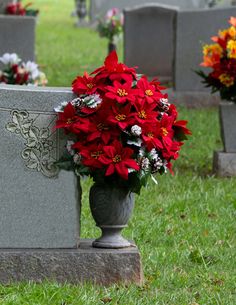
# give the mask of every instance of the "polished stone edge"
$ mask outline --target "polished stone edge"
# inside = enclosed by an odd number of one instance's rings
[[[217,176],[222,177],[231,177],[236,176],[236,153],[229,153],[220,151],[216,151],[214,152],[213,161],[213,171]]]
[[[55,281],[61,283],[69,283],[76,284],[86,282],[102,285],[111,285],[117,283],[129,284],[134,283],[140,285],[143,283],[143,275],[140,254],[136,246],[132,242],[132,247],[121,249],[100,249],[92,247],[92,240],[80,240],[80,247],[77,249],[0,249],[0,283],[6,284],[23,281],[27,281],[40,282],[44,280]]]

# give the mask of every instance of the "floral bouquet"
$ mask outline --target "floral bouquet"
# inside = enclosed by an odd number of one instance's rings
[[[13,53],[12,54],[6,53],[0,58],[0,63],[3,63],[3,68],[0,72],[0,83],[19,85],[43,85],[43,86],[47,84],[47,80],[45,74],[38,69],[38,65],[32,61],[28,61],[25,63],[19,58],[17,54]]]
[[[208,74],[206,74],[202,71],[197,71],[197,74],[203,78],[203,82],[207,87],[211,87],[213,93],[219,91],[221,98],[225,100],[231,101],[236,103],[236,18],[231,17],[229,21],[231,25],[230,27],[224,30],[220,30],[217,36],[212,37],[213,44],[208,45],[204,45],[203,50],[203,61],[200,66],[211,68],[213,70]]]
[[[123,30],[123,14],[120,13],[119,9],[115,8],[112,8],[112,9],[108,11],[104,19],[99,19],[98,23],[97,30],[100,36],[108,39],[110,43],[116,43],[117,40],[121,37]]]
[[[68,141],[66,154],[58,162],[59,167],[69,170],[73,169],[77,175],[91,176],[95,182],[102,183],[109,185],[126,187],[133,192],[139,193],[142,186],[146,185],[148,178],[156,173],[162,174],[172,167],[171,161],[177,159],[179,151],[187,134],[191,134],[186,126],[187,121],[183,120],[177,121],[178,113],[175,106],[169,103],[167,95],[161,92],[162,88],[157,80],[148,81],[146,76],[137,74],[135,69],[118,62],[117,54],[114,50],[105,60],[104,65],[93,72],[89,75],[85,72],[83,76],[79,76],[72,82],[72,88],[77,97],[69,102],[64,102],[54,109],[58,114],[56,128],[61,128],[75,136],[75,141]]]
[[[29,8],[32,4],[33,3],[29,3],[24,6],[22,4],[20,1],[14,1],[10,3],[6,6],[6,14],[11,15],[16,15],[25,16],[23,15],[32,16],[37,16],[39,12],[39,10],[35,9],[29,9]]]

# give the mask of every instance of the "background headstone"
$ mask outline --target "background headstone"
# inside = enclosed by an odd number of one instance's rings
[[[35,57],[35,23],[36,19],[34,17],[24,16],[18,16],[0,15],[0,57],[5,53],[17,53],[18,55],[23,61],[32,60],[34,61]]]
[[[175,71],[175,89],[178,91],[208,91],[201,82],[201,78],[196,74],[195,75],[194,70],[199,70],[204,68],[199,66],[203,59],[202,50],[203,44],[213,43],[210,38],[216,35],[220,29],[224,29],[230,26],[228,22],[230,16],[236,16],[236,7],[225,8],[214,8],[205,10],[183,11],[178,12],[176,27],[176,38]],[[167,30],[163,35],[163,36],[167,34]],[[209,72],[209,69],[204,70]]]
[[[90,3],[90,17],[92,22],[96,21],[96,18],[104,16],[108,10],[114,7],[118,8],[122,10],[126,8],[132,8],[138,5],[144,5],[159,4],[176,6],[183,9],[190,9],[204,7],[205,5],[205,0],[151,0],[147,1],[143,0],[91,0]]]
[[[4,14],[5,13],[5,9],[7,5],[10,1],[8,0],[0,0],[0,14]]]
[[[173,68],[174,50],[175,32],[174,25],[178,8],[161,5],[153,5],[140,6],[133,9],[128,9],[124,11],[125,16],[124,33],[124,53],[125,63],[129,66],[138,66],[138,72],[143,73],[149,76],[159,76],[166,80],[171,80],[173,77]]]
[[[77,180],[72,172],[60,171],[53,165],[64,149],[65,140],[59,132],[53,129],[56,117],[53,108],[62,102],[71,100],[73,96],[70,90],[21,86],[0,85],[0,173],[0,184],[1,188],[0,197],[0,248],[77,248],[79,238],[80,196],[77,186]]]

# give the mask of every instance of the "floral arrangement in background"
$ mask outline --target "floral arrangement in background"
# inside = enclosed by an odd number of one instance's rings
[[[107,13],[103,19],[99,19],[98,21],[97,30],[100,36],[108,39],[110,43],[111,43],[115,44],[119,39],[122,35],[123,31],[123,14],[116,8],[111,8]]]
[[[178,113],[175,106],[169,103],[167,95],[161,92],[162,88],[157,80],[148,81],[146,76],[137,74],[135,69],[118,62],[117,54],[113,50],[106,59],[103,66],[97,69],[89,75],[85,72],[83,76],[79,76],[72,82],[72,88],[77,97],[71,101],[62,103],[54,109],[59,114],[55,127],[64,129],[66,133],[75,136],[75,141],[68,141],[67,150],[65,154],[57,163],[59,167],[69,170],[73,169],[77,175],[92,177],[96,182],[127,187],[133,192],[139,193],[142,186],[146,185],[148,178],[155,173],[164,174],[168,169],[172,171],[171,161],[178,158],[179,151],[187,134],[192,134],[186,127],[187,121],[177,121]]]
[[[47,84],[47,80],[45,74],[39,70],[38,65],[34,62],[30,61],[24,62],[19,58],[17,54],[13,53],[12,54],[6,53],[0,58],[0,63],[4,64],[2,71],[0,65],[0,83],[19,85],[41,85],[43,86]]]
[[[204,67],[210,68],[213,70],[207,74],[202,71],[197,71],[197,74],[203,78],[203,82],[207,87],[211,87],[213,93],[219,91],[221,98],[225,100],[231,101],[236,103],[236,17],[231,17],[229,21],[231,25],[230,27],[224,30],[220,30],[217,36],[212,37],[213,44],[205,45],[203,47],[203,61],[200,65]]]
[[[24,7],[21,2],[22,1],[13,1],[8,4],[7,5],[5,10],[6,14],[11,15],[16,15],[25,16],[23,15],[32,16],[37,16],[39,12],[39,10],[37,9],[33,9],[29,8],[32,4],[31,2],[26,4]]]

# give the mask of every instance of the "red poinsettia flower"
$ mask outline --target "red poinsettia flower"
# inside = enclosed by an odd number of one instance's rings
[[[121,63],[118,62],[118,57],[116,51],[112,51],[106,58],[104,62],[104,66],[101,67],[97,69],[93,72],[90,74],[96,74],[95,79],[98,80],[106,78],[108,78],[113,81],[116,80],[120,81],[122,80],[126,82],[132,82],[133,79],[136,79],[136,75],[135,70],[136,69],[127,67],[125,64]]]
[[[161,132],[160,130],[160,126],[157,122],[154,124],[146,124],[142,126],[142,132],[141,136],[143,140],[146,147],[147,147],[148,151],[150,151],[154,148],[161,149],[163,149],[163,145],[160,139],[159,138]]]
[[[142,124],[151,123],[151,122],[153,123],[157,122],[157,120],[158,112],[153,110],[156,108],[156,104],[152,103],[153,104],[149,104],[145,99],[138,99],[134,106],[136,110],[136,112],[134,112],[134,117],[136,121],[142,125]]]
[[[140,96],[145,98],[146,99],[148,103],[153,103],[151,102],[157,101],[161,98],[165,97],[164,96],[160,91],[156,91],[155,85],[148,82],[147,78],[144,76],[137,82],[137,86],[140,90]]]
[[[123,147],[121,143],[117,140],[115,140],[112,145],[108,146],[104,146],[104,152],[105,154],[101,156],[101,162],[106,165],[108,165],[105,175],[108,176],[112,175],[116,172],[122,178],[126,180],[128,179],[128,173],[129,173],[128,169],[130,169],[139,170],[139,166],[136,161],[132,159],[133,151],[131,148]]]
[[[108,114],[100,109],[100,110],[96,112],[96,115],[93,115],[83,119],[83,125],[80,127],[83,132],[84,129],[86,133],[87,131],[87,141],[93,141],[97,139],[101,139],[104,144],[108,144],[108,143],[112,137],[116,137],[119,136],[120,132],[117,127],[115,129],[113,125],[111,128],[111,126],[107,120],[107,116]]]
[[[185,135],[192,135],[192,133],[186,126],[188,122],[189,121],[184,120],[180,120],[178,121],[174,121],[173,125],[173,129],[175,133],[175,137],[180,140],[185,139]]]
[[[154,86],[156,91],[161,92],[161,90],[165,90],[167,88],[165,87],[160,85],[160,83],[157,78],[154,78],[150,83],[150,85]],[[167,96],[167,94],[164,94],[164,98],[168,97]]]
[[[161,119],[158,123],[159,134],[159,138],[160,138],[162,142],[164,147],[168,147],[172,145],[173,141],[174,132],[172,128],[173,124],[173,118],[164,113]]]
[[[72,83],[72,90],[75,94],[79,95],[80,94],[94,94],[97,89],[96,83],[93,77],[90,77],[87,72],[84,72],[84,74],[81,78],[81,76],[78,76]]]
[[[76,122],[79,121],[79,117],[76,114],[76,110],[74,106],[69,102],[65,107],[63,112],[59,112],[58,115],[58,119],[56,122],[55,128],[64,128],[70,130],[72,129],[72,125]]]
[[[184,144],[181,142],[173,141],[171,144],[171,146],[163,148],[162,153],[163,157],[167,160],[170,161],[172,159],[176,160],[178,158],[179,154],[180,146]]]
[[[128,104],[125,106],[117,104],[112,106],[112,113],[108,116],[107,120],[112,123],[117,125],[123,130],[127,128],[128,126],[132,126],[134,122],[133,114],[131,112],[131,106],[132,105]]]
[[[140,91],[136,89],[132,89],[132,84],[131,82],[127,82],[123,84],[117,81],[114,81],[113,86],[107,86],[105,89],[109,91],[105,94],[105,97],[111,99],[111,100],[115,100],[119,103],[124,103],[127,101],[134,102],[135,98],[135,94],[138,94],[139,92]]]
[[[79,142],[78,142],[74,144],[72,148],[78,150],[79,153],[82,157],[82,161],[83,165],[93,168],[101,168],[104,166],[103,165],[100,160],[101,156],[104,152],[103,151],[103,147],[102,145],[98,143],[90,144],[85,144],[84,142],[84,145]]]

